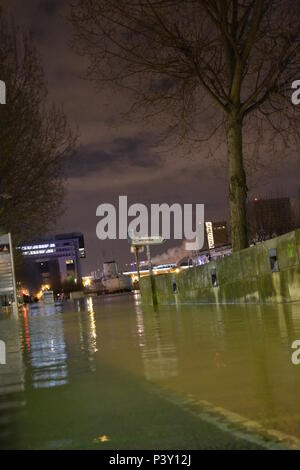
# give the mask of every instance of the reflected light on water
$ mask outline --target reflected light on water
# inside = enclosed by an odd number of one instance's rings
[[[177,360],[178,362],[175,346],[172,341],[172,337],[168,335],[168,342],[165,337],[163,343],[161,340],[161,326],[159,312],[153,312],[149,315],[144,316],[140,296],[136,296],[134,297],[136,316],[137,332],[144,368],[145,378],[150,381],[154,381],[162,378],[166,379],[177,375]]]
[[[97,346],[97,339],[96,326],[95,315],[93,307],[93,301],[92,297],[91,297],[87,299],[87,307],[89,314],[90,334],[91,351],[92,353],[96,353],[98,351]]]
[[[93,355],[98,352],[97,343],[97,332],[95,314],[93,304],[93,299],[90,297],[86,299],[80,299],[77,304],[78,306],[79,326],[80,332],[80,342],[82,351],[86,353],[89,361],[92,363],[94,360]],[[95,366],[90,365],[94,371],[95,370]]]
[[[50,388],[64,385],[68,383],[68,373],[66,345],[64,336],[63,321],[61,312],[57,311],[56,306],[39,304],[31,308],[28,320],[28,328],[30,343],[31,347],[29,353],[32,370],[32,382],[34,388]]]

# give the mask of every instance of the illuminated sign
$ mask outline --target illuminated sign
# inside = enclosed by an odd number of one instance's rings
[[[215,247],[214,238],[212,222],[207,222],[205,223],[207,236],[208,241],[208,245],[209,249],[213,249]]]

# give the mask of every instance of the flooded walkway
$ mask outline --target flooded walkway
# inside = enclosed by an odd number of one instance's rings
[[[229,306],[196,305],[162,307],[156,312],[149,307],[142,307],[139,295],[102,298],[91,298],[57,307],[32,306],[22,310],[18,320],[5,314],[0,317],[0,338],[5,340],[7,345],[7,365],[0,368],[0,448],[45,449],[238,449],[261,448],[300,448],[300,367],[291,363],[291,343],[300,337],[300,304]]]

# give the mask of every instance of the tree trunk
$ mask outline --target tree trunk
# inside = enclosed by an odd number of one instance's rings
[[[247,224],[246,206],[247,194],[246,176],[243,164],[243,152],[242,129],[243,125],[242,118],[237,110],[232,110],[228,116],[227,139],[228,156],[230,175],[230,184],[229,188],[231,213],[232,235],[232,245],[233,251],[238,251],[247,247],[248,247]]]

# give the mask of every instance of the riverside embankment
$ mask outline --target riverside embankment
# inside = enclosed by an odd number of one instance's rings
[[[185,270],[178,273],[172,273],[155,276],[155,282],[158,304],[199,302],[223,304],[230,303],[271,303],[300,301],[300,229],[259,244],[208,264]],[[141,291],[143,303],[147,304],[152,303],[152,292],[149,278],[141,278]]]

